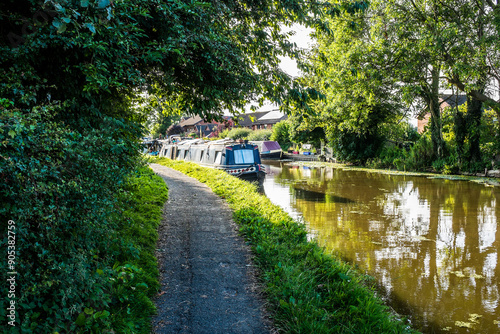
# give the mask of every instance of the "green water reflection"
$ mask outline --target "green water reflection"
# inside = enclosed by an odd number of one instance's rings
[[[272,200],[297,216],[302,216],[321,244],[345,257],[376,278],[382,287],[381,292],[392,306],[400,313],[410,317],[415,326],[426,333],[500,333],[499,283],[500,271],[499,261],[500,231],[497,227],[500,212],[496,204],[500,194],[500,189],[468,182],[388,175],[358,171],[348,171],[332,168],[317,168],[268,166],[269,173],[264,184],[265,192]]]

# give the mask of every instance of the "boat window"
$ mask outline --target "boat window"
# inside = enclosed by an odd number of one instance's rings
[[[234,153],[235,164],[255,163],[254,162],[254,157],[253,150],[249,149],[243,149],[239,150],[235,150]]]
[[[220,165],[222,161],[222,152],[217,152],[216,158],[215,160],[215,164],[216,164]]]

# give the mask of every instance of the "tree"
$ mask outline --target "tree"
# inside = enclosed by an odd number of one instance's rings
[[[343,12],[334,17],[326,19],[327,31],[316,31],[317,45],[311,54],[309,63],[301,64],[308,73],[306,82],[327,96],[324,100],[314,104],[315,114],[310,116],[314,123],[324,128],[334,146],[334,151],[339,158],[356,157],[355,161],[362,162],[375,155],[383,143],[382,124],[393,121],[401,116],[404,110],[401,98],[403,92],[394,74],[394,63],[399,62],[401,55],[390,50],[383,37],[373,33],[372,22],[368,19],[371,7],[365,7],[355,10]],[[365,150],[366,142],[370,142],[370,148]],[[353,148],[364,152],[353,152]]]
[[[155,119],[151,120],[150,132],[154,137],[165,136],[170,128],[182,118],[179,114],[169,114],[165,111],[155,112]]]
[[[318,104],[317,110],[323,110],[325,116],[336,114],[335,124],[345,128],[362,130],[361,121],[369,118],[371,107],[378,103],[376,110],[381,111],[383,106],[390,106],[382,113],[388,115],[384,122],[399,117],[397,110],[402,111],[416,102],[420,109],[431,113],[431,135],[435,157],[439,159],[447,155],[443,139],[439,95],[440,91],[448,85],[452,85],[464,92],[471,98],[495,109],[494,91],[488,86],[493,79],[498,80],[499,56],[498,19],[499,7],[491,1],[461,1],[435,0],[431,1],[409,0],[391,0],[387,1],[372,1],[368,7],[361,11],[347,11],[325,21],[330,31],[318,33],[318,46],[313,52],[310,66],[315,70],[309,79],[313,86],[327,92],[328,104]],[[477,124],[482,108],[478,105],[469,111],[479,114],[465,120]],[[479,136],[471,134],[465,135],[477,142]]]
[[[0,6],[4,19],[0,22],[1,30],[10,33],[3,36],[2,67],[11,69],[4,81],[11,86],[19,78],[14,73],[25,73],[20,90],[31,93],[21,99],[28,103],[45,100],[50,95],[52,100],[79,100],[67,119],[91,105],[99,104],[99,112],[113,115],[130,116],[130,104],[143,89],[161,100],[177,101],[183,112],[202,115],[208,118],[219,117],[224,109],[236,112],[253,99],[268,99],[279,104],[286,103],[293,97],[298,100],[306,98],[307,92],[300,89],[289,76],[280,70],[278,55],[298,57],[300,50],[286,40],[288,33],[281,33],[281,26],[298,22],[310,25],[315,23],[314,14],[324,9],[324,4],[298,0],[282,2],[266,1],[219,1],[197,2],[179,0],[169,1],[156,0],[148,1],[131,0],[123,1],[46,1],[40,9],[36,0],[13,1],[9,0]],[[4,96],[19,103],[21,98],[7,88]],[[22,22],[30,22],[28,30],[22,27]],[[38,24],[40,14],[48,19]]]
[[[459,138],[467,138],[470,142],[468,156],[473,162],[481,161],[479,146],[480,135],[478,131],[483,108],[481,104],[492,107],[499,114],[498,110],[499,104],[493,98],[496,94],[496,89],[490,85],[498,80],[499,57],[498,50],[500,43],[495,25],[498,15],[498,5],[494,5],[491,1],[448,1],[442,0],[429,2],[417,1],[390,1],[391,10],[398,14],[400,21],[412,22],[412,28],[418,27],[421,36],[425,36],[425,43],[420,48],[433,55],[433,59],[439,62],[440,70],[434,77],[439,76],[451,85],[468,95],[469,99],[467,117],[457,115],[457,122],[465,122],[464,126],[458,126],[457,130],[466,132],[457,134]]]
[[[289,117],[288,121],[290,125],[289,130],[289,136],[290,140],[294,143],[309,143],[317,148],[321,147],[321,141],[325,141],[325,132],[324,128],[317,123],[315,123],[315,119],[307,117],[307,115],[296,114]]]

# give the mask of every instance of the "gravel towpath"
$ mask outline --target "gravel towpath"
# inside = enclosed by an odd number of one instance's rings
[[[231,211],[225,202],[216,195],[205,185],[194,179],[172,169],[156,164],[149,165],[169,186],[169,199],[165,205],[162,224],[159,229],[159,237],[157,254],[160,271],[161,290],[156,300],[158,314],[153,320],[153,332],[158,334],[175,333],[215,334],[220,333],[271,333],[270,321],[264,316],[264,301],[260,298],[250,258],[250,253],[242,238],[238,236],[237,227],[233,220]]]

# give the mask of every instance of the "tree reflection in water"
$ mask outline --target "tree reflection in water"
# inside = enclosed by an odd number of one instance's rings
[[[273,172],[268,175],[264,184],[265,193],[275,202],[303,218],[320,243],[358,265],[377,279],[381,286],[381,291],[394,308],[412,319],[416,327],[427,333],[499,333],[500,310],[499,305],[499,262],[500,231],[497,227],[499,211],[496,205],[500,189],[465,181],[455,181],[345,170],[325,167],[319,168],[286,167],[273,166]]]

